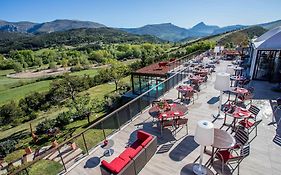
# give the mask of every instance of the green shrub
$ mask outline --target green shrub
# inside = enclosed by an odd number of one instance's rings
[[[64,113],[60,113],[56,119],[56,123],[55,125],[60,128],[63,129],[64,127],[65,126],[70,123],[71,123],[72,119],[72,116],[70,112],[62,112]]]
[[[55,125],[56,124],[56,120],[55,119],[49,120],[51,119],[46,119],[46,120],[40,123],[36,126],[36,133],[39,134],[45,134],[49,131],[48,130],[52,129]]]
[[[12,140],[5,140],[7,141],[0,142],[0,153],[1,155],[5,155],[5,156],[10,153],[14,151],[15,150],[16,142],[17,141]]]

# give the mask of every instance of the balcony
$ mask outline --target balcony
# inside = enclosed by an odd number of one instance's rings
[[[29,167],[38,164],[38,160],[45,159],[56,161],[63,165],[61,170],[63,174],[77,175],[84,174],[89,174],[101,175],[100,163],[103,159],[109,162],[115,158],[126,149],[126,147],[136,140],[136,134],[139,129],[157,137],[157,151],[140,172],[139,174],[149,175],[176,174],[182,175],[193,174],[192,170],[192,164],[198,163],[200,152],[199,146],[194,140],[195,129],[198,121],[202,119],[212,121],[215,127],[231,133],[231,128],[223,126],[223,120],[216,119],[212,116],[218,114],[218,100],[219,92],[214,89],[215,73],[209,75],[208,81],[200,87],[201,91],[195,97],[194,103],[183,103],[188,109],[187,113],[184,117],[188,118],[188,135],[185,128],[177,128],[175,133],[172,129],[165,128],[161,134],[158,123],[149,113],[152,102],[159,99],[171,99],[176,102],[180,103],[176,87],[189,81],[188,76],[191,68],[185,65],[190,58],[186,57],[182,62],[182,66],[172,75],[167,79],[115,111],[111,113],[104,118],[91,125],[79,134],[40,155],[32,162],[27,164],[16,171],[29,171]],[[272,109],[275,109],[275,101],[281,94],[276,92],[271,91],[272,84],[266,82],[252,81],[250,85],[255,87],[255,91],[253,104],[261,109],[257,117],[262,120],[258,127],[258,135],[251,141],[250,155],[243,160],[240,165],[240,170],[241,174],[280,174],[281,169],[280,167],[281,159],[277,156],[281,154],[281,140],[277,133],[281,134],[281,129],[273,125],[268,125],[272,120]],[[104,154],[105,150],[101,145],[105,139],[114,141],[112,148],[113,154],[109,156]],[[204,154],[203,163],[214,173],[221,170],[216,166],[211,166],[209,162],[210,158],[210,154]],[[217,72],[224,71],[230,61],[223,61],[215,67]],[[223,102],[227,101],[229,95],[223,95]],[[206,150],[212,150],[208,146]],[[280,116],[277,111],[276,116]]]
[[[194,104],[188,104],[188,112],[186,116],[188,119],[189,134],[187,134],[184,128],[178,128],[175,135],[168,129],[164,129],[161,137],[160,129],[148,112],[151,106],[151,102],[157,98],[172,99],[179,102],[178,92],[175,88],[177,84],[187,81],[184,70],[181,74],[175,75],[170,81],[164,82],[167,88],[157,91],[156,95],[152,98],[148,94],[141,97],[134,103],[121,113],[111,117],[113,120],[118,118],[117,123],[122,127],[115,130],[113,126],[105,126],[106,120],[104,121],[105,135],[108,135],[106,139],[111,139],[115,142],[112,148],[114,151],[111,156],[104,156],[104,149],[98,146],[91,150],[89,150],[89,154],[72,165],[65,174],[73,175],[88,174],[93,174],[97,175],[101,174],[99,165],[101,160],[106,160],[109,162],[123,152],[127,145],[133,142],[136,138],[136,131],[141,129],[157,137],[158,145],[156,153],[139,173],[145,175],[158,175],[168,174],[166,175],[177,174],[181,175],[192,174],[190,168],[191,164],[198,162],[198,158],[200,154],[200,149],[198,145],[194,140],[194,134],[197,122],[203,119],[213,121],[216,128],[220,128],[223,124],[223,120],[214,119],[212,115],[217,114],[218,103],[212,103],[220,93],[214,89],[215,74],[212,74],[204,87],[203,85]],[[281,146],[275,142],[276,131],[276,127],[267,124],[271,122],[273,100],[280,96],[280,93],[271,92],[270,88],[263,82],[252,82],[257,90],[254,97],[253,104],[257,105],[261,110],[258,116],[262,121],[258,126],[258,135],[251,143],[250,155],[243,160],[240,165],[240,174],[253,174],[257,175],[272,174],[280,174],[281,168],[280,169],[281,160],[279,155],[281,155]],[[229,62],[224,61],[216,67],[216,72],[223,71]],[[203,165],[210,159],[210,155],[204,154]],[[227,95],[223,95],[223,101],[227,101]],[[214,168],[210,166],[211,171],[216,172]],[[136,117],[131,118],[132,114],[136,114]],[[96,139],[93,134],[91,139]],[[129,123],[127,119],[123,117],[129,117]],[[88,136],[86,142],[90,141]]]

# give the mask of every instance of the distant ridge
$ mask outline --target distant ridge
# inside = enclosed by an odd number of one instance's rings
[[[59,19],[61,20],[56,20],[49,22],[40,23],[24,22],[9,22],[1,20],[0,21],[0,30],[3,31],[15,32],[28,33],[48,33],[60,31],[64,31],[73,29],[86,28],[94,28],[107,27],[104,25],[99,23],[87,21],[71,20],[63,19]]]
[[[221,27],[214,25],[208,25],[204,22],[200,22],[189,29],[183,28],[170,23],[155,24],[151,24],[136,28],[120,28],[120,30],[130,33],[134,34],[143,35],[151,35],[159,38],[163,40],[175,42],[204,37],[214,35],[245,28],[252,26],[260,26],[264,28],[269,30],[273,28],[281,25],[281,20],[271,22],[253,25],[240,25],[240,24]],[[16,32],[34,34],[45,33],[49,33],[61,31],[65,31],[74,29],[85,28],[96,28],[107,27],[104,25],[99,23],[88,21],[84,21],[63,19],[60,19],[49,22],[39,23],[35,23],[26,21],[18,22],[8,22],[0,19],[0,31]]]

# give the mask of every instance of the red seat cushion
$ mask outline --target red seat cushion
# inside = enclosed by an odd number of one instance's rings
[[[113,173],[117,173],[116,174],[120,172],[128,163],[131,160],[125,160],[119,157],[117,157],[109,163],[104,160],[100,163],[110,171]]]
[[[151,135],[141,130],[138,130],[137,134],[137,138],[141,140],[141,141],[145,141],[150,135],[151,137]]]
[[[130,147],[125,149],[119,156],[120,158],[124,159],[128,158],[132,159],[139,153],[142,148],[140,145],[139,148],[137,150]]]
[[[143,141],[139,139],[137,139],[130,147],[134,149],[137,149],[140,145],[141,147],[141,145]]]
[[[223,162],[227,162],[229,159],[233,158],[233,155],[227,150],[221,150],[223,151],[218,151],[219,155],[218,156],[217,155],[218,159],[225,161]]]
[[[251,128],[254,124],[254,122],[250,122],[249,120],[241,120],[239,123],[239,124],[248,129],[249,128]]]
[[[144,147],[151,141],[153,137],[151,136],[149,136],[146,140],[142,142],[141,146]]]

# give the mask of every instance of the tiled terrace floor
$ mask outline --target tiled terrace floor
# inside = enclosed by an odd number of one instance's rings
[[[135,140],[135,130],[142,129],[158,137],[158,148],[157,152],[142,170],[139,174],[144,175],[184,175],[188,174],[184,167],[194,162],[199,155],[199,147],[194,141],[193,137],[198,120],[205,119],[211,121],[213,120],[212,114],[216,114],[217,112],[218,103],[211,103],[220,93],[214,89],[215,73],[209,79],[206,87],[203,86],[198,99],[194,98],[196,103],[189,105],[189,111],[187,115],[189,119],[189,135],[186,135],[185,129],[180,129],[175,138],[168,129],[164,130],[163,137],[160,137],[160,129],[152,122],[152,118],[148,113],[148,109],[145,111],[134,120],[118,132],[111,137],[115,142],[113,155],[109,157],[104,157],[100,158],[110,161],[120,154],[124,150],[126,145]],[[263,121],[258,127],[258,135],[251,144],[251,151],[250,156],[243,160],[240,166],[240,175],[273,175],[281,174],[281,147],[274,143],[273,143],[276,127],[267,125],[271,120],[272,112],[269,99],[276,99],[281,94],[277,93],[271,92],[268,85],[260,82],[254,82],[256,89],[258,99],[253,102],[262,109],[261,110],[259,116]],[[104,150],[100,148],[95,150],[82,160],[71,170],[66,174],[73,175],[100,175],[100,170],[99,165],[96,163],[103,154]],[[168,98],[177,99],[177,93],[176,89],[173,89],[162,98]],[[228,63],[229,62],[223,62],[217,67],[216,71],[223,70]],[[216,120],[214,123],[216,127],[220,127],[222,124],[222,120]],[[204,162],[211,158],[205,154],[204,158]],[[227,98],[224,95],[224,100]]]

